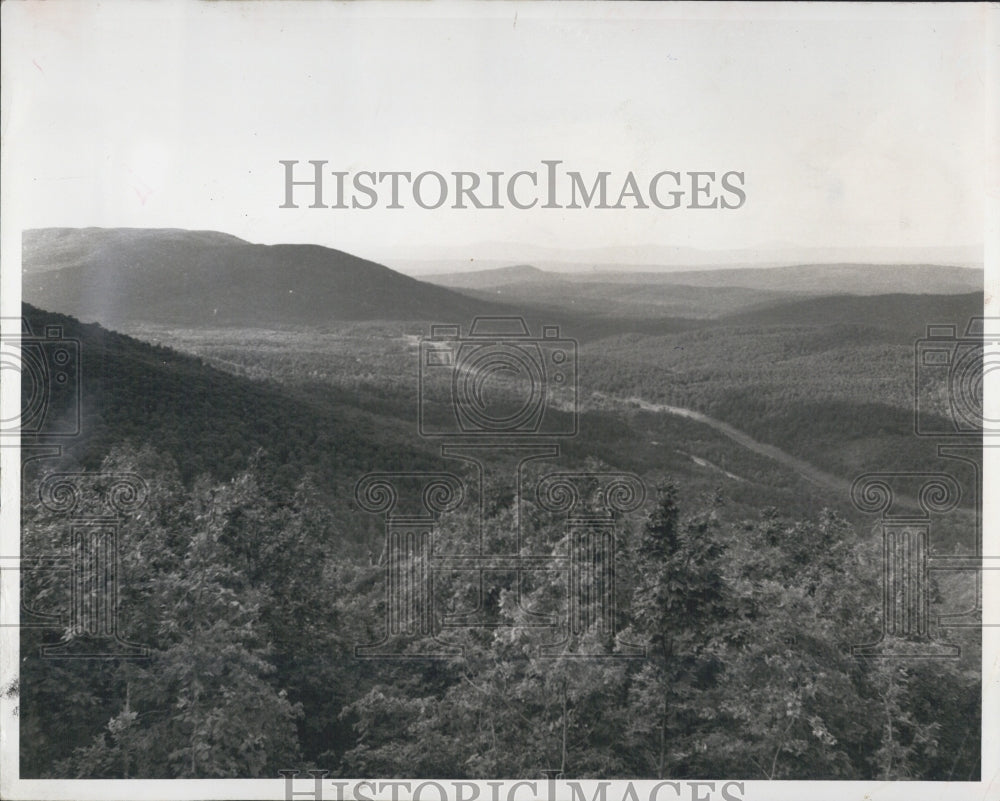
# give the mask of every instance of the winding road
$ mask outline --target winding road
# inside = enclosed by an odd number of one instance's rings
[[[824,471],[805,461],[792,455],[776,446],[760,442],[744,432],[729,424],[692,409],[664,404],[655,404],[637,397],[617,398],[596,392],[592,394],[604,401],[649,412],[664,413],[686,418],[708,426],[745,448],[788,467],[812,483],[824,488],[849,496],[852,483]]]

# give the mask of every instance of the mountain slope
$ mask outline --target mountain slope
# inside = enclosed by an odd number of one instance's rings
[[[265,452],[265,472],[297,476],[305,470],[315,471],[331,490],[352,485],[362,473],[400,463],[418,467],[430,464],[417,447],[420,443],[409,435],[412,424],[373,414],[363,398],[331,386],[320,396],[297,395],[278,385],[239,377],[205,364],[202,360],[67,317],[24,304],[21,311],[34,333],[59,325],[63,339],[79,342],[81,404],[80,435],[61,442],[70,454],[87,466],[94,468],[113,445],[126,441],[149,444],[174,458],[186,479],[205,473],[223,479],[242,469],[259,448]],[[58,422],[76,416],[75,391],[56,395],[44,418],[42,433],[66,430]],[[31,382],[22,381],[22,392],[31,392]]]
[[[842,324],[862,325],[883,330],[908,342],[925,334],[928,324],[951,324],[957,326],[959,337],[963,334],[970,317],[983,316],[983,292],[973,292],[964,294],[893,294],[870,296],[836,295],[788,301],[729,315],[718,320],[720,325],[749,326],[802,325],[812,326]]]
[[[108,229],[91,227],[87,228],[51,228],[26,230],[22,238],[22,270],[25,275],[95,262],[114,261],[120,252],[135,248],[155,239],[159,247],[172,248],[174,258],[183,258],[194,249],[215,246],[245,245],[250,243],[229,234],[211,231],[194,231],[179,229]]]
[[[312,325],[344,320],[463,320],[479,314],[504,313],[501,307],[415,280],[383,266],[337,250],[313,245],[257,245],[211,232],[129,229],[49,229],[25,234],[23,297],[26,302],[111,326],[137,321],[174,325],[224,325],[253,326]]]

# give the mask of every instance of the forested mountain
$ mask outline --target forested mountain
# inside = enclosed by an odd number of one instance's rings
[[[75,267],[92,263],[116,262],[124,255],[150,246],[155,250],[170,251],[169,258],[180,261],[192,258],[199,249],[211,247],[244,246],[250,243],[237,237],[220,232],[171,229],[44,228],[24,231],[22,237],[22,270],[25,275],[68,267]]]
[[[271,474],[293,481],[307,469],[317,470],[327,479],[347,476],[350,482],[375,465],[420,464],[423,458],[394,417],[380,415],[377,400],[332,387],[307,399],[275,384],[235,376],[166,347],[148,344],[101,327],[24,304],[23,314],[34,333],[58,325],[62,338],[80,343],[80,435],[63,441],[67,454],[85,467],[95,468],[113,446],[125,442],[153,445],[174,460],[185,481],[202,474],[221,479],[234,475],[261,448],[267,453],[265,466]],[[56,395],[45,416],[51,431],[63,430],[54,422],[75,412],[73,392]],[[21,383],[25,396],[34,389],[27,379]]]
[[[965,294],[982,288],[982,271],[934,265],[803,265],[790,267],[699,270],[664,273],[552,273],[524,265],[486,271],[432,276],[421,282],[375,263],[329,248],[311,245],[256,245],[221,233],[162,229],[90,229],[41,229],[24,233],[24,300],[42,307],[116,327],[143,322],[179,326],[299,326],[358,320],[460,321],[491,314],[560,315],[559,323],[577,322],[583,331],[593,327],[595,320],[617,318],[631,330],[677,330],[667,319],[713,318],[771,308],[776,304],[809,296],[844,294],[881,296],[891,293]],[[829,319],[846,305],[819,303],[816,307]],[[775,312],[772,320],[782,322],[781,314],[808,316],[812,308],[805,304],[800,311]]]
[[[325,360],[322,345],[291,364],[272,352],[281,382],[233,376],[187,356],[32,307],[24,308],[33,331],[57,324],[81,345],[82,436],[65,442],[64,456],[32,461],[22,482],[24,597],[29,608],[53,615],[69,603],[64,573],[31,567],[67,550],[67,518],[40,502],[39,483],[55,471],[139,475],[149,493],[145,506],[119,515],[120,638],[148,650],[144,659],[47,659],[38,651],[81,636],[68,626],[22,629],[19,695],[22,777],[273,777],[280,768],[318,766],[337,776],[514,778],[556,766],[568,777],[971,779],[979,774],[979,655],[976,631],[947,632],[964,647],[962,661],[856,660],[849,647],[878,639],[880,544],[828,509],[794,519],[772,508],[735,516],[723,495],[666,482],[636,512],[616,518],[616,639],[596,618],[567,639],[565,627],[525,625],[526,615],[558,621],[569,613],[567,575],[559,570],[514,571],[485,557],[486,592],[471,571],[435,568],[435,610],[481,615],[483,625],[444,629],[438,612],[432,632],[404,642],[386,638],[387,566],[382,519],[357,508],[352,487],[359,476],[374,470],[423,471],[443,468],[429,446],[413,436],[411,385],[399,381],[395,363],[368,365],[386,342],[398,346],[394,360],[413,356],[405,335],[380,338],[373,327],[358,337],[374,350],[339,351],[327,366],[337,380],[318,375]],[[490,503],[469,502],[438,518],[433,553],[463,553],[479,531],[493,554],[520,520],[526,554],[564,562],[574,536],[563,517],[540,506],[533,490],[521,497],[488,484]],[[609,458],[634,459],[638,450],[662,469],[685,430],[648,425],[639,441],[622,416],[588,417],[559,469],[606,472]],[[446,659],[357,659],[356,647],[381,642],[419,654],[446,647]],[[747,470],[745,497],[762,501],[761,476]],[[428,567],[415,552],[399,566],[410,576]],[[599,486],[581,491],[586,504],[603,502]],[[243,345],[257,353],[273,331]]]
[[[381,265],[333,249],[312,245],[254,245],[221,234],[150,229],[49,229],[27,233],[25,238],[23,300],[88,321],[97,321],[109,326],[138,321],[178,325],[274,326],[323,324],[343,320],[385,319],[394,320],[434,320],[467,319],[478,314],[503,313],[503,308],[407,277]]]
[[[979,632],[936,628],[934,635],[963,647],[957,661],[856,660],[850,646],[878,640],[881,624],[881,543],[841,489],[863,470],[940,468],[931,444],[913,436],[913,343],[930,323],[963,324],[982,310],[982,293],[792,296],[782,288],[563,280],[523,266],[498,275],[519,283],[460,294],[326,248],[252,245],[210,232],[48,231],[27,238],[25,296],[48,298],[142,337],[143,341],[28,304],[23,312],[36,335],[55,325],[80,347],[81,433],[60,441],[63,453],[28,462],[22,485],[24,599],[37,613],[56,614],[70,602],[63,573],[42,568],[53,554],[67,554],[68,521],[43,503],[39,484],[55,472],[139,475],[149,494],[144,507],[119,515],[120,637],[148,649],[143,660],[42,659],[39,648],[73,645],[80,632],[65,623],[21,631],[21,774],[26,777],[273,777],[280,768],[316,766],[339,776],[514,778],[556,767],[568,777],[694,778],[969,779],[979,775]],[[487,482],[417,433],[422,343],[434,321],[467,326],[478,313],[527,316],[534,337],[543,323],[561,323],[560,337],[578,338],[579,430],[556,457],[534,462],[518,492],[497,478],[513,456],[491,455]],[[599,615],[569,630],[575,536],[565,517],[541,503],[540,477],[560,469],[588,478],[579,499],[589,510],[607,497],[594,478],[625,469],[647,483],[646,502],[614,517],[614,632]],[[393,552],[382,515],[366,513],[354,485],[366,472],[389,471],[416,476],[450,470],[467,489],[461,504],[437,517],[430,555]],[[405,642],[390,636],[387,585],[391,564],[409,576],[433,574],[433,624]],[[833,474],[832,486],[686,415],[660,411],[655,403],[696,409]],[[973,491],[934,534],[938,552],[966,552],[975,515]],[[933,609],[965,609],[976,602],[966,576],[935,577]],[[497,556],[512,542],[552,569],[515,570]],[[45,418],[55,426],[73,413],[73,391],[51,392]],[[485,544],[476,572],[434,560],[468,552],[474,540]],[[406,661],[359,659],[358,645],[402,648]],[[444,626],[445,615],[476,618],[476,626]],[[927,384],[941,398],[948,376],[937,372]]]
[[[929,470],[935,460],[934,443],[914,435],[915,376],[919,376],[925,393],[929,381],[934,383],[933,397],[948,398],[948,371],[915,369],[915,342],[925,336],[928,324],[952,324],[961,339],[971,318],[982,316],[982,293],[962,295],[833,296],[789,302],[708,321],[691,330],[667,334],[653,332],[613,335],[583,344],[581,356],[592,386],[609,394],[696,409],[724,421],[762,441],[775,444],[849,481],[865,470]],[[947,420],[940,420],[936,430],[951,431]],[[946,401],[935,413],[947,414]]]
[[[756,309],[730,314],[719,320],[720,325],[743,326],[818,325],[859,325],[881,330],[887,337],[910,342],[926,334],[928,325],[952,324],[961,329],[956,332],[959,337],[965,335],[965,326],[970,318],[983,316],[983,292],[956,294],[893,294],[862,297],[850,294],[787,301],[764,305]]]

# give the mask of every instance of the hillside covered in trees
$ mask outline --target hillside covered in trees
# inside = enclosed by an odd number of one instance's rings
[[[452,471],[470,488],[475,479],[411,435],[406,391],[381,393],[356,367],[353,392],[340,380],[233,376],[199,359],[28,307],[32,327],[57,324],[80,343],[83,402],[81,436],[66,442],[61,456],[26,462],[22,506],[25,604],[33,613],[55,615],[69,607],[71,586],[50,560],[73,555],[67,515],[44,501],[43,485],[55,473],[141,477],[144,501],[118,515],[118,639],[142,659],[52,659],[41,649],[85,647],[68,621],[21,630],[21,775],[27,777],[273,777],[280,768],[317,766],[340,776],[514,778],[557,768],[567,777],[911,778],[961,780],[978,777],[980,687],[978,633],[947,632],[963,648],[960,660],[855,659],[850,646],[878,640],[881,625],[880,542],[831,508],[795,516],[774,508],[738,506],[685,473],[678,482],[650,470],[646,502],[615,519],[613,625],[596,612],[568,630],[570,589],[565,569],[514,570],[502,557],[478,562],[488,580],[454,566],[436,566],[433,625],[418,636],[397,641],[386,628],[389,551],[381,548],[383,521],[358,506],[353,484],[368,471]],[[546,508],[531,490],[520,496],[487,485],[489,504],[464,503],[441,513],[434,528],[434,554],[462,553],[475,529],[497,555],[517,527],[523,553],[558,566],[578,547],[565,517]],[[547,469],[569,469],[596,476],[628,466],[612,435],[574,442],[562,464],[546,461],[524,475],[531,487]],[[415,659],[360,659],[366,646],[380,642]],[[408,574],[428,568],[425,555],[413,550],[395,565]],[[474,613],[482,626],[444,626],[447,617]],[[584,505],[603,503],[596,485],[581,494]]]

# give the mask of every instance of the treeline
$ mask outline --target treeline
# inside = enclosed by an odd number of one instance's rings
[[[489,626],[435,629],[434,636],[386,643],[411,654],[444,647],[465,651],[443,659],[356,660],[354,647],[385,639],[385,553],[348,557],[342,550],[344,518],[304,478],[288,496],[263,480],[258,459],[226,482],[204,477],[186,485],[173,461],[149,447],[118,447],[100,464],[101,474],[140,474],[149,488],[146,505],[121,515],[119,637],[149,650],[146,660],[65,660],[39,657],[40,646],[74,642],[72,630],[23,629],[19,710],[22,777],[276,777],[278,769],[320,767],[342,776],[489,778],[535,777],[545,769],[561,769],[566,777],[688,777],[965,780],[979,777],[979,639],[965,634],[961,661],[852,659],[849,646],[876,640],[880,629],[880,548],[831,512],[792,522],[769,510],[741,523],[725,523],[720,496],[682,497],[676,486],[665,484],[637,517],[617,521],[616,638],[595,619],[576,634],[525,625],[545,617],[567,619],[565,578],[553,571],[530,571],[520,580],[497,564],[486,583],[477,615]],[[39,503],[36,489],[45,472],[29,469],[25,484],[23,551],[27,560],[65,551],[68,519]],[[561,516],[526,502],[522,509],[523,553],[565,556],[572,536]],[[26,571],[25,600],[38,612],[66,608],[68,585],[59,571]],[[434,583],[438,610],[470,611],[480,595],[475,572],[453,571]],[[441,518],[435,548],[445,553],[468,547],[477,518],[463,507]],[[489,505],[482,540],[492,547],[510,540],[515,513],[510,497]],[[404,573],[421,567],[417,553],[401,566]],[[597,502],[595,486],[583,498]]]
[[[412,433],[412,427],[358,393],[328,384],[294,391],[272,380],[253,380],[224,372],[200,359],[156,344],[148,344],[92,324],[83,324],[72,318],[25,305],[22,310],[36,336],[58,325],[64,339],[78,343],[79,376],[58,393],[52,381],[40,387],[46,398],[45,414],[37,428],[47,433],[78,430],[78,435],[54,440],[73,461],[94,470],[112,447],[123,441],[152,445],[175,460],[182,481],[188,484],[201,475],[222,481],[239,473],[259,450],[264,452],[259,468],[266,481],[290,492],[308,470],[333,498],[349,492],[357,476],[374,469],[432,469],[437,461]],[[21,382],[26,403],[37,387],[27,379]]]

